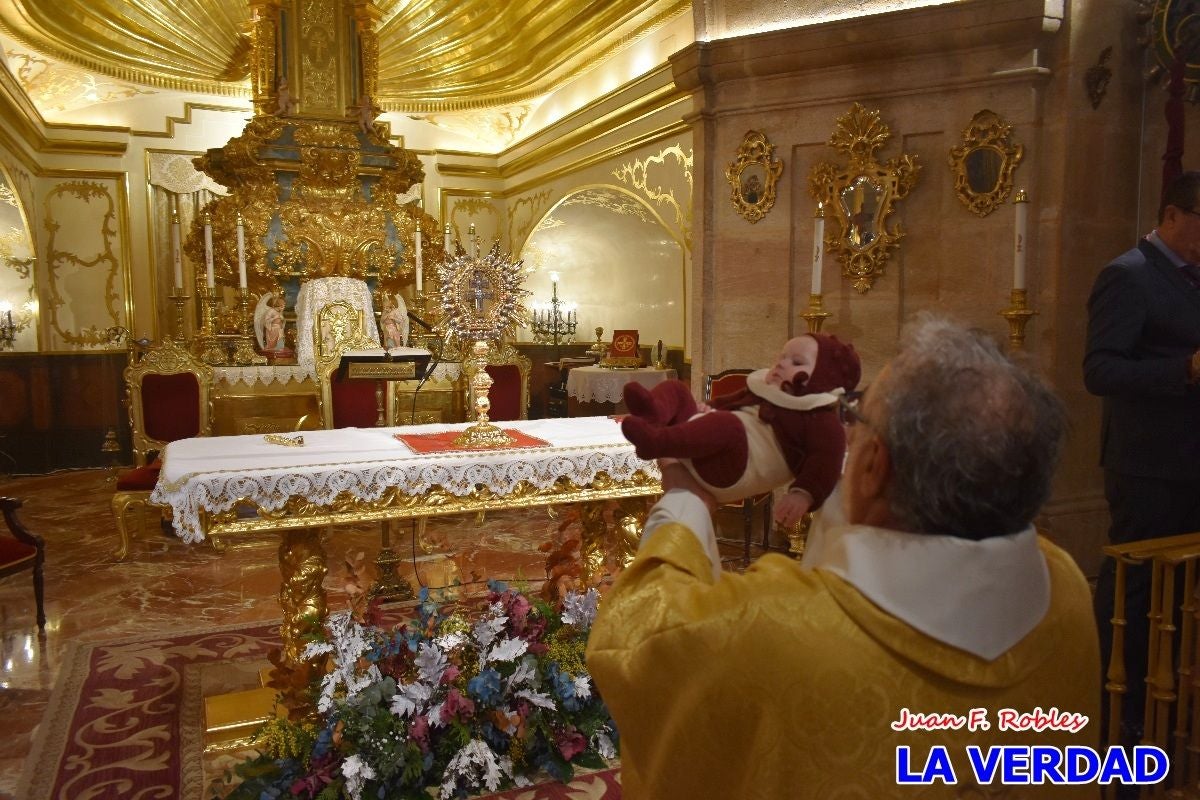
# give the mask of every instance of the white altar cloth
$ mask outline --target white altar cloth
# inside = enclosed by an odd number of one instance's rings
[[[602,473],[617,481],[628,480],[640,471],[657,480],[660,476],[656,464],[638,459],[616,422],[606,417],[504,422],[500,427],[517,429],[548,442],[549,447],[426,454],[415,454],[393,434],[436,433],[467,428],[467,423],[377,428],[304,431],[304,447],[288,447],[267,442],[263,435],[250,435],[192,438],[169,443],[161,453],[163,466],[150,502],[173,508],[175,529],[186,542],[199,542],[205,537],[201,514],[225,512],[244,499],[267,511],[280,510],[291,498],[302,497],[315,505],[328,506],[344,491],[366,501],[378,500],[391,486],[415,496],[439,487],[457,496],[469,495],[481,485],[498,495],[507,494],[523,481],[545,490],[565,476],[578,486],[590,485]]]
[[[623,388],[628,382],[635,381],[650,389],[662,382],[677,377],[675,369],[640,368],[636,369],[610,369],[597,366],[574,367],[568,374],[567,385],[567,394],[581,402],[613,403],[618,404],[623,401]]]

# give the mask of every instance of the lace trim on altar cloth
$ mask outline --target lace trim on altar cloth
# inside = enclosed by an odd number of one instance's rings
[[[559,453],[548,458],[513,459],[501,464],[458,463],[392,464],[263,475],[210,474],[196,477],[188,476],[176,486],[160,483],[151,495],[151,502],[172,507],[174,527],[185,542],[198,543],[205,539],[200,519],[202,511],[212,514],[227,511],[243,498],[269,512],[280,510],[292,497],[301,497],[318,506],[330,506],[344,491],[365,502],[377,501],[389,488],[398,487],[408,494],[421,495],[438,488],[460,497],[474,493],[479,485],[498,495],[510,494],[522,481],[542,490],[551,488],[560,478],[567,477],[577,486],[586,487],[603,474],[619,482],[631,479],[640,471],[659,478],[657,467],[629,453],[613,454],[593,451],[574,454]]]
[[[223,381],[232,386],[239,383],[251,386],[258,384],[267,385],[274,383],[285,384],[292,382],[301,383],[307,380],[315,383],[316,375],[313,367],[296,366],[267,366],[221,367],[214,368],[214,375],[218,381]]]
[[[614,370],[599,368],[578,367],[568,372],[567,394],[583,403],[593,402],[618,404],[622,402],[624,385],[634,380],[649,389],[662,382],[676,377],[676,370]]]

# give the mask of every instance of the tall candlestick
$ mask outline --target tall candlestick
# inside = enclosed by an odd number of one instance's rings
[[[174,287],[178,289],[182,288],[183,283],[182,262],[180,244],[180,224],[177,205],[173,208],[170,228],[171,236],[172,256],[174,276]]]
[[[1015,225],[1013,274],[1013,289],[1025,290],[1026,286],[1026,269],[1028,196],[1024,189],[1019,189],[1014,199],[1016,220]]]
[[[552,283],[552,295],[557,298],[557,284],[559,280],[559,273],[555,271],[549,273]]]
[[[814,225],[814,249],[811,279],[811,294],[822,294],[822,271],[824,251],[823,247],[824,229],[825,224],[823,203],[818,203]]]
[[[479,251],[478,244],[476,240],[476,228],[473,223],[469,225],[468,238],[468,247],[475,257],[478,258]]]
[[[445,251],[448,259],[452,256],[451,226],[447,223],[444,227],[444,240]]]
[[[211,289],[215,287],[214,261],[213,256],[211,215],[206,212],[204,216],[204,234],[206,277],[206,284]]]
[[[248,287],[247,278],[245,256],[244,227],[242,216],[239,211],[237,215],[236,228],[236,237],[239,277],[239,287],[243,289]]]
[[[415,232],[415,287],[417,292],[421,292],[423,287],[422,243],[422,235],[419,225]]]

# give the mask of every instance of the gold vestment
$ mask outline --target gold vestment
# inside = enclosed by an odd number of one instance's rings
[[[604,598],[588,645],[588,667],[620,730],[623,792],[629,800],[790,798],[1097,797],[1097,786],[1032,786],[978,785],[965,753],[967,745],[1098,745],[1100,666],[1089,589],[1077,566],[1063,550],[1043,539],[1039,542],[1050,575],[1051,603],[1045,618],[1012,648],[991,662],[935,640],[881,610],[838,576],[821,570],[802,570],[797,562],[773,553],[763,557],[742,575],[726,573],[714,583],[711,564],[695,536],[683,525],[672,523],[660,526]],[[1090,721],[1080,732],[999,731],[997,711],[1007,708],[1026,713],[1037,708],[1085,714]],[[897,786],[897,746],[911,747],[911,770],[922,772],[932,745],[944,745],[953,763],[957,785]],[[968,715],[972,708],[985,708],[990,730],[893,731],[890,726],[906,707],[911,713]]]

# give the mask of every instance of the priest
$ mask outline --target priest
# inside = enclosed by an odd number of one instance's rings
[[[681,465],[663,465],[665,494],[647,520],[638,555],[604,599],[588,645],[588,666],[620,729],[624,795],[631,800],[685,798],[958,797],[976,783],[1007,797],[1096,797],[1096,784],[1062,785],[1063,760],[1033,776],[1029,748],[1064,757],[1068,746],[1096,747],[1099,694],[1097,641],[1088,585],[1069,554],[1036,534],[1031,521],[1048,496],[1065,426],[1064,409],[1045,384],[1010,361],[992,340],[944,320],[925,316],[906,332],[899,351],[858,403],[842,403],[850,440],[844,478],[824,507],[801,564],[775,553],[764,556],[742,575],[721,571],[711,521],[712,500]]]

